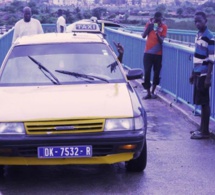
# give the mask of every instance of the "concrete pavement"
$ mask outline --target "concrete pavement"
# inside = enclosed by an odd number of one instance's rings
[[[200,122],[201,118],[200,115],[198,115],[194,114],[194,110],[192,109],[188,106],[187,105],[180,102],[175,101],[173,97],[170,95],[163,92],[161,91],[159,87],[157,87],[156,92],[157,98],[155,99],[150,99],[146,100],[142,99],[146,94],[147,93],[145,89],[143,88],[141,82],[142,84],[143,80],[138,80],[134,82],[133,81],[133,86],[137,91],[142,100],[143,104],[144,105],[150,109],[150,102],[153,101],[161,101],[165,103],[175,110],[175,111],[180,112],[185,119],[188,120],[195,125],[197,126],[195,127],[199,127]],[[211,134],[211,138],[214,139],[215,139],[215,121],[211,120],[210,121],[210,126],[209,126]],[[160,114],[165,114],[165,111],[158,108],[159,109],[153,109],[153,112],[157,113],[158,117],[159,115]],[[188,136],[190,136],[189,134],[190,130],[188,130]],[[173,126],[175,125],[173,124],[172,124]],[[168,121],[168,116],[167,119]]]

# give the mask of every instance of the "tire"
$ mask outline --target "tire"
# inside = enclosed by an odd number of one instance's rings
[[[140,172],[144,171],[145,167],[146,169],[147,161],[147,144],[145,140],[145,144],[141,152],[139,157],[137,159],[133,159],[127,162],[126,162],[125,166],[127,171],[132,172]]]
[[[4,165],[0,165],[0,178],[3,178],[4,174]]]

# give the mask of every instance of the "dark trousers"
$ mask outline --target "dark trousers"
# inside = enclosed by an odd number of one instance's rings
[[[153,67],[153,74],[154,72],[153,79],[153,85],[159,85],[160,81],[160,73],[162,66],[162,55],[158,55],[145,53],[144,56],[143,62],[144,64],[144,72],[145,76],[144,77],[144,83],[143,85],[145,89],[149,89],[151,86],[151,81],[150,83],[151,77],[151,71]]]
[[[194,94],[193,98],[194,104],[199,105],[209,105],[210,103],[209,90],[209,86],[207,89],[204,85],[206,77],[207,76],[201,76],[201,78],[198,74],[194,74]]]

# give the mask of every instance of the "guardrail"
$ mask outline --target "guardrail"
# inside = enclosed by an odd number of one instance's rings
[[[160,86],[162,91],[171,95],[174,101],[182,102],[191,108],[196,112],[200,112],[199,108],[192,104],[193,96],[193,86],[189,84],[189,77],[191,74],[193,67],[193,60],[194,48],[188,46],[170,42],[164,40],[163,47],[163,57]],[[145,45],[146,40],[142,38],[140,34],[129,32],[116,30],[108,28],[105,28],[106,38],[114,50],[117,52],[112,41],[119,42],[124,46],[125,50],[123,59],[123,63],[127,66],[131,68],[143,68],[143,56]],[[215,120],[215,85],[212,85],[210,93],[211,93],[211,119]],[[215,76],[213,76],[212,84],[215,84]],[[215,75],[215,67],[212,74]]]
[[[167,34],[166,40],[171,41],[169,42],[173,41],[174,42],[176,40],[180,42],[181,43],[188,43],[193,44],[195,40],[195,35],[196,37],[197,30],[186,30],[172,29],[168,29]],[[144,26],[142,27],[132,26],[129,26],[123,30],[128,32],[140,34],[143,32],[144,28]],[[215,36],[215,32],[212,32],[214,36]]]
[[[7,53],[11,45],[12,41],[13,33],[13,29],[10,30],[2,35],[0,37],[0,65],[1,67],[1,63],[3,62],[3,60]]]

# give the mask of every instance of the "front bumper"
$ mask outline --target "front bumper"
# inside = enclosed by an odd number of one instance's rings
[[[132,159],[138,157],[144,145],[146,139],[145,134],[141,131],[121,131],[119,132],[110,132],[94,133],[70,135],[54,135],[32,136],[25,135],[23,136],[0,136],[0,165],[47,165],[80,164],[111,164],[119,162],[131,160]],[[75,146],[77,145],[92,145],[93,151],[93,156],[89,158],[73,158],[51,159],[39,159],[37,156],[37,147],[54,146]],[[133,149],[127,150],[120,147],[128,144],[134,144],[137,146]]]

